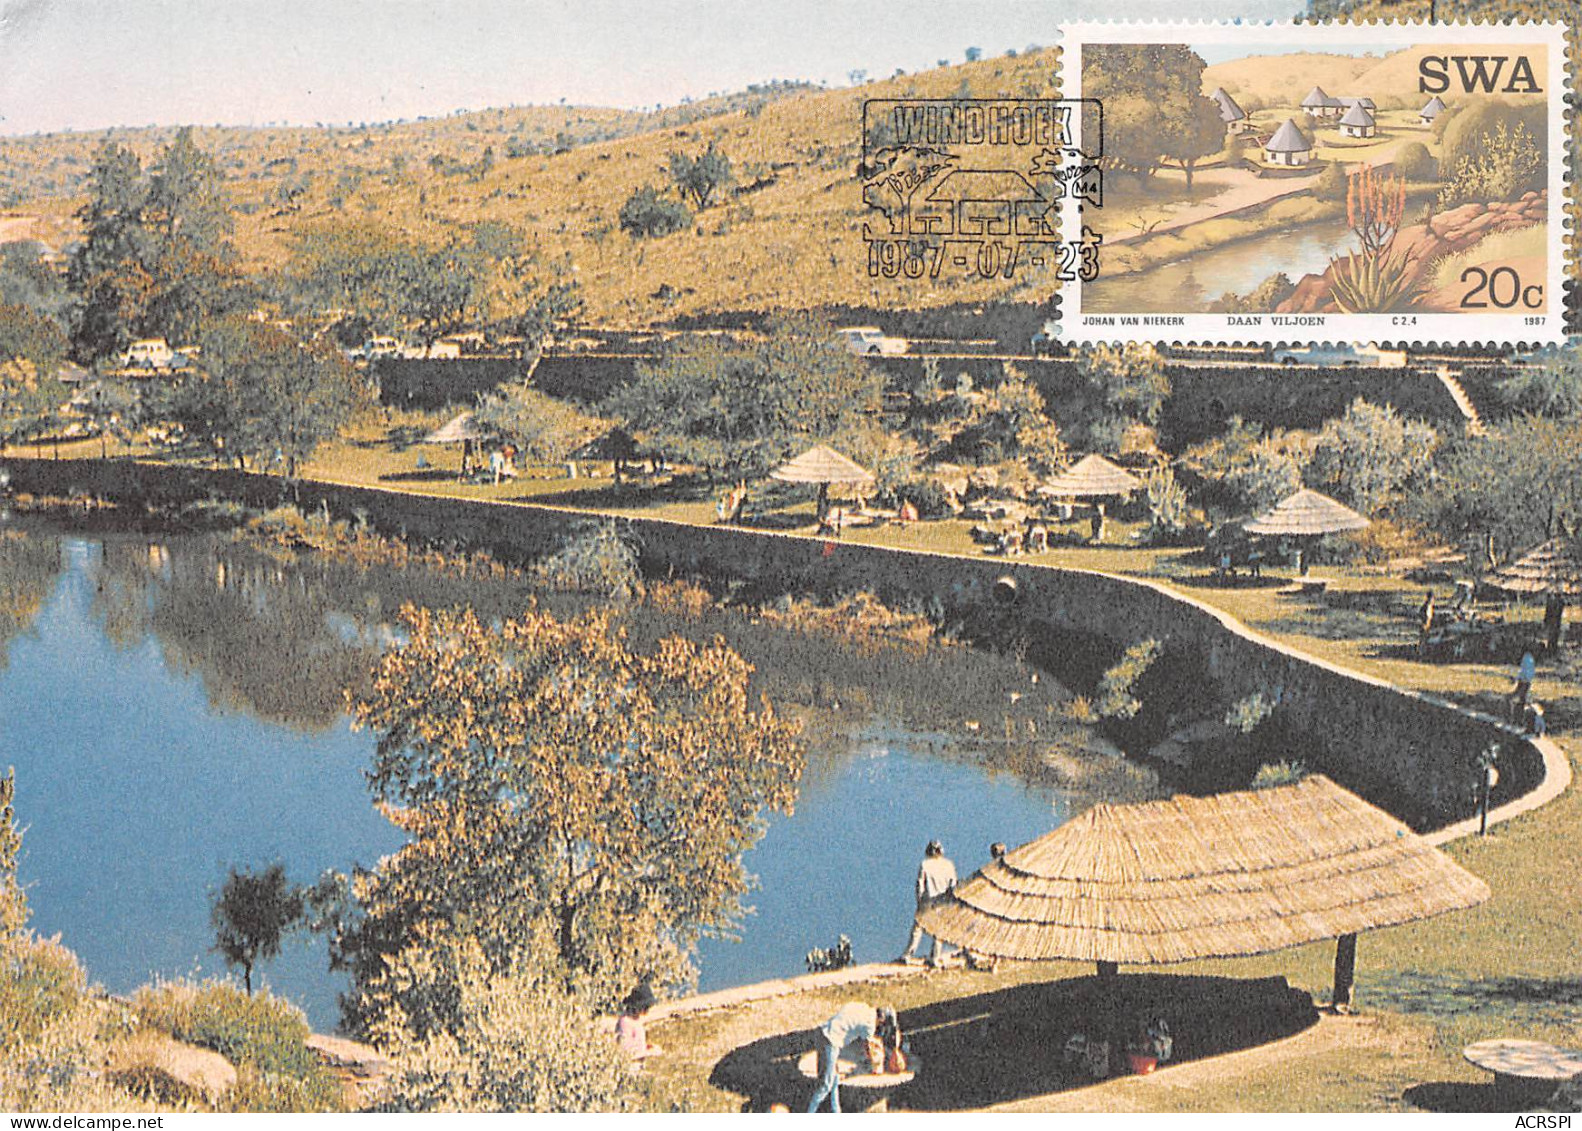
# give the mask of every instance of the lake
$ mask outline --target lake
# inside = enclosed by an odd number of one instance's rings
[[[1272,275],[1282,272],[1294,283],[1308,273],[1322,273],[1333,257],[1354,249],[1355,239],[1347,228],[1332,221],[1311,224],[1241,240],[1130,274],[1099,278],[1083,285],[1083,308],[1089,312],[1164,313],[1204,312],[1227,292],[1247,296]]]
[[[36,931],[60,936],[108,991],[124,993],[153,978],[221,974],[224,966],[212,950],[211,902],[230,866],[255,868],[279,860],[296,882],[376,861],[400,845],[399,833],[372,809],[365,779],[375,740],[349,729],[341,689],[357,683],[392,637],[389,626],[400,600],[469,604],[494,617],[521,608],[525,582],[484,586],[424,573],[277,561],[224,535],[80,534],[36,523],[0,534],[0,763],[17,769],[17,814],[26,831],[21,869]],[[927,839],[939,837],[964,877],[984,862],[990,841],[1018,844],[1055,827],[1094,800],[1037,771],[1037,758],[1010,758],[1003,735],[1037,732],[1057,749],[1074,750],[1091,737],[1060,717],[1065,691],[1016,658],[951,647],[916,653],[852,646],[815,634],[765,626],[738,612],[687,620],[632,614],[634,641],[670,633],[722,633],[760,669],[756,677],[777,705],[808,720],[809,760],[794,815],[777,817],[745,862],[759,880],[739,940],[707,939],[699,952],[701,990],[802,973],[805,952],[850,935],[858,961],[893,960],[907,941],[916,868]],[[329,973],[323,942],[306,937],[262,969],[266,983],[304,1008],[316,1029],[334,1029],[344,978]]]

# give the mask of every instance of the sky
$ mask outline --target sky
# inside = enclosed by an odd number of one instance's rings
[[[958,62],[969,45],[991,55],[1056,42],[1061,20],[1137,17],[1286,19],[1305,7],[1304,0],[1196,0],[1185,13],[1179,0],[694,0],[81,0],[0,0],[0,135],[150,125],[345,124],[440,116],[462,109],[556,103],[644,108],[781,78],[846,85],[854,69],[876,77],[933,67],[940,58]]]

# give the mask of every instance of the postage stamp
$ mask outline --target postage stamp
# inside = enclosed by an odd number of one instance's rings
[[[1096,277],[1062,281],[1062,334],[1077,343],[1165,337],[1184,343],[1324,341],[1546,343],[1564,340],[1567,68],[1561,25],[1109,23],[1064,26],[1063,95],[1103,106],[1103,202],[1067,198],[1060,203],[1063,238],[1102,240],[1103,263]],[[1080,151],[1091,114],[1074,115],[1072,147]]]
[[[862,163],[867,269],[870,278],[939,278],[943,275],[1013,279],[1020,269],[1062,282],[1098,277],[1098,240],[1077,226],[1074,236],[1062,238],[1058,203],[1064,199],[1102,204],[1102,108],[1095,103],[1039,98],[961,98],[871,99],[864,103]],[[1078,113],[1086,120],[1087,145],[1079,149],[1073,141]]]

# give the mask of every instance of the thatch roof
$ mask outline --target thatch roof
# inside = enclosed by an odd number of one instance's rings
[[[1293,119],[1287,119],[1263,146],[1266,151],[1286,153],[1311,151],[1312,146],[1298,128]]]
[[[1368,109],[1359,102],[1355,102],[1350,105],[1346,112],[1339,120],[1339,124],[1343,126],[1364,127],[1376,126],[1375,119]]]
[[[1142,481],[1101,455],[1090,454],[1037,489],[1037,493],[1061,497],[1102,497],[1126,495],[1146,487]]]
[[[1446,105],[1440,97],[1436,95],[1428,101],[1419,112],[1420,116],[1431,120],[1446,110]]]
[[[874,482],[873,474],[829,446],[820,444],[771,471],[770,476],[775,479],[788,482],[838,484],[868,484]]]
[[[1489,898],[1489,888],[1399,821],[1317,774],[1289,787],[1126,805],[1098,805],[1037,840],[1013,850],[919,913],[921,926],[942,939],[984,954],[1014,959],[1160,964],[1203,958],[1253,955],[1468,908]]]
[[[1517,560],[1496,571],[1489,579],[1497,587],[1518,593],[1553,593],[1568,597],[1582,596],[1582,549],[1575,540],[1552,538],[1531,550]]]
[[[488,433],[477,423],[473,412],[465,410],[441,427],[423,437],[423,443],[455,443],[467,440],[476,440],[484,438]]]
[[[1300,105],[1305,108],[1312,107],[1327,107],[1337,105],[1337,100],[1328,95],[1320,86],[1316,85],[1303,100]]]
[[[1216,87],[1209,97],[1218,104],[1222,120],[1229,124],[1245,119],[1245,113],[1235,101],[1233,97],[1221,87]]]
[[[1272,509],[1243,524],[1245,530],[1252,534],[1295,537],[1323,535],[1364,529],[1370,525],[1370,520],[1331,498],[1318,492],[1303,488]]]

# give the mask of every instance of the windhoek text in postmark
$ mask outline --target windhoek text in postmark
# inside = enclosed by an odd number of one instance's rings
[[[1078,343],[1154,338],[1203,343],[1322,341],[1541,343],[1562,341],[1564,318],[1567,78],[1564,29],[1556,24],[1109,24],[1063,27],[1062,94],[1103,104],[1103,204],[1069,197],[1060,203],[1063,238],[1100,237],[1105,258],[1099,276],[1062,281],[1062,333]],[[1080,150],[1089,114],[1076,115],[1072,145]]]

